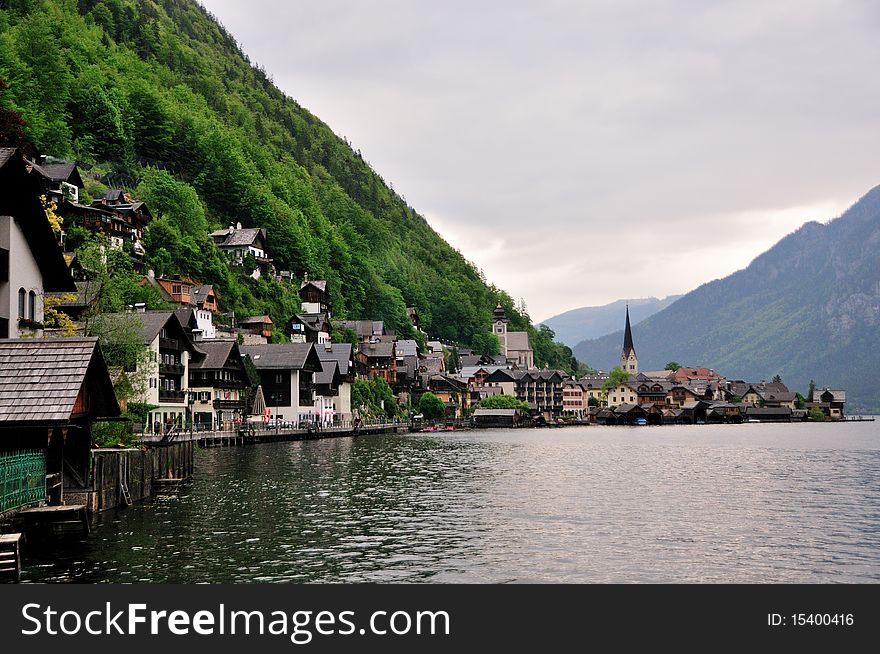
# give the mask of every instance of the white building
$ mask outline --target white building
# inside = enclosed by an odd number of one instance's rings
[[[292,343],[286,344],[243,345],[239,348],[242,354],[250,357],[259,375],[266,406],[274,418],[299,424],[316,420],[315,405],[314,374],[322,370],[322,365],[314,346],[310,343]]]
[[[0,245],[0,338],[13,338],[38,335],[42,332],[44,294],[48,292],[77,292],[40,201],[41,186],[37,177],[29,175],[20,151],[12,148],[0,148]]]

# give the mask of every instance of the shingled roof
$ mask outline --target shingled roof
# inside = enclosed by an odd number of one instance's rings
[[[225,366],[231,355],[238,352],[238,346],[235,340],[206,339],[196,343],[196,349],[205,355],[201,360],[194,360],[190,362],[190,369],[207,370],[220,370]]]
[[[258,237],[262,239],[265,245],[267,238],[267,231],[262,228],[227,228],[212,232],[211,237],[215,240],[215,244],[219,247],[246,247],[252,245]]]
[[[243,345],[239,348],[242,355],[249,355],[253,363],[257,369],[302,369],[308,365],[315,371],[322,370],[321,362],[313,345],[309,343],[291,343],[289,344],[275,344]]]
[[[65,423],[76,417],[75,410],[86,411],[93,417],[111,417],[119,415],[119,408],[97,338],[74,338],[56,340],[18,339],[0,340],[0,427],[25,423],[51,424]],[[87,394],[87,400],[77,403],[81,393]]]

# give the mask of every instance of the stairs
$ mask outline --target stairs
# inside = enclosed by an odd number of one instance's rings
[[[21,543],[23,539],[20,533],[0,535],[0,576],[10,576],[14,582],[19,582],[21,573]]]

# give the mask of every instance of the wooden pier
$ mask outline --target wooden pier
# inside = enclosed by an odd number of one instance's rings
[[[19,582],[21,573],[21,546],[23,539],[23,535],[19,533],[0,535],[0,574],[11,577],[14,582]]]
[[[46,506],[40,506],[23,509],[15,516],[14,520],[22,525],[25,532],[46,535],[60,535],[73,532],[83,534],[89,534],[88,512],[85,505],[75,504],[76,505]]]
[[[352,437],[361,435],[395,433],[409,430],[409,423],[391,422],[389,423],[365,423],[355,427],[350,425],[305,429],[282,428],[278,429],[268,429],[244,428],[236,431],[179,433],[174,435],[170,443],[195,442],[200,448],[225,447],[239,447],[261,443],[308,440],[341,437]],[[159,443],[158,437],[147,434],[142,439],[143,444]]]

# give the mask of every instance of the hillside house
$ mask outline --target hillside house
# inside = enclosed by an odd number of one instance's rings
[[[76,287],[40,201],[40,181],[28,173],[24,160],[18,149],[0,148],[0,215],[0,338],[42,335],[44,315],[44,293],[78,293]]]
[[[272,260],[268,255],[268,247],[267,230],[263,228],[242,228],[240,223],[223,229],[214,231],[210,235],[216,245],[226,256],[231,265],[243,266],[251,256],[254,264],[253,270],[248,274],[255,279],[272,270]]]

